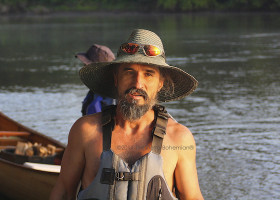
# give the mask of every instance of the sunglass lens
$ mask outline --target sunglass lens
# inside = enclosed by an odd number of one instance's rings
[[[139,45],[130,43],[126,43],[128,44],[123,44],[121,47],[121,49],[125,52],[129,54],[134,54],[138,51],[139,47]]]
[[[161,52],[159,48],[155,46],[151,45],[145,45],[144,48],[145,51],[148,56],[156,56],[160,55]]]

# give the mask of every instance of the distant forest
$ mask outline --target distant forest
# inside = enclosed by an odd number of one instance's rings
[[[133,12],[171,12],[175,13],[205,11],[280,11],[280,0],[0,0],[0,14],[17,13],[46,13],[64,11],[95,11]]]

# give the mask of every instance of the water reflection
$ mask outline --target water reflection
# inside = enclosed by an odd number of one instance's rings
[[[280,156],[279,115],[280,81],[279,83],[280,39],[279,14],[216,14],[178,15],[87,15],[15,18],[0,17],[0,110],[26,125],[66,143],[68,131],[75,120],[80,117],[81,102],[87,90],[81,83],[78,76],[78,71],[81,65],[74,57],[75,53],[85,50],[93,43],[104,44],[112,48],[113,52],[117,51],[118,45],[125,40],[132,29],[140,27],[150,29],[160,34],[165,45],[168,63],[181,67],[197,78],[199,82],[199,87],[193,95],[180,101],[165,103],[169,111],[179,122],[189,127],[194,134],[197,144],[197,164],[201,188],[205,199],[277,199],[280,195],[279,186]]]

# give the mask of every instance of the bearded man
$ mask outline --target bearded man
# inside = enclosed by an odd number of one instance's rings
[[[196,167],[196,153],[195,142],[192,134],[188,128],[176,122],[158,103],[178,100],[190,94],[197,86],[196,79],[179,68],[171,66],[166,63],[164,49],[160,38],[153,32],[141,29],[135,29],[127,41],[121,45],[115,60],[111,62],[92,63],[83,67],[80,71],[81,80],[93,91],[101,95],[118,99],[117,106],[112,106],[97,114],[85,116],[76,121],[70,131],[68,142],[63,158],[60,176],[51,195],[51,199],[76,199],[77,191],[81,183],[81,190],[78,195],[78,199],[97,199],[101,200],[110,199],[126,200],[185,199],[203,199],[199,186]]]

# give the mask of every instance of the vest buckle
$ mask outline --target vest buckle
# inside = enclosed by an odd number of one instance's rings
[[[105,184],[113,185],[114,183],[115,169],[109,168],[103,168],[100,180],[100,183]]]
[[[116,179],[120,181],[124,180],[124,175],[123,172],[121,177],[121,173],[119,172],[118,172],[115,174]]]

